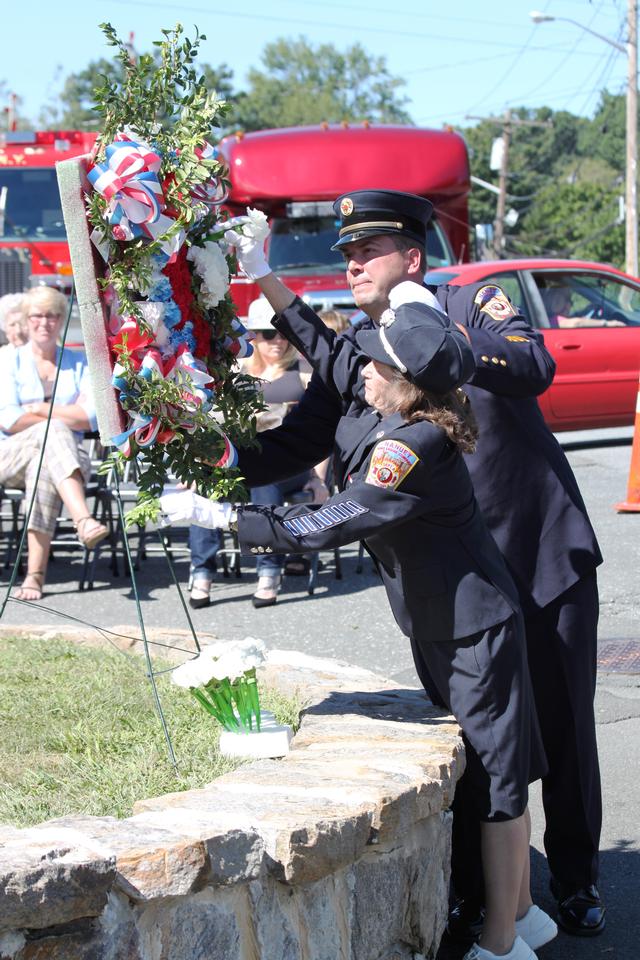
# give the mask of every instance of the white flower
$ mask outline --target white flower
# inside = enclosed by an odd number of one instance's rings
[[[203,686],[211,680],[212,676],[211,667],[212,661],[200,656],[187,661],[177,668],[172,673],[172,681],[177,685],[186,688],[195,688]]]
[[[187,688],[204,686],[213,679],[233,682],[264,661],[266,657],[266,646],[262,640],[248,637],[243,640],[227,643],[217,643],[205,646],[197,657],[187,661],[173,671],[171,680],[178,685]]]
[[[195,273],[201,278],[201,296],[206,307],[213,308],[223,299],[229,287],[230,281],[228,264],[219,244],[214,241],[206,241],[203,246],[193,245],[187,254],[187,259],[193,262]]]
[[[165,304],[161,301],[140,301],[137,306],[145,322],[154,334],[159,328],[165,314]]]
[[[250,222],[243,224],[243,233],[254,238],[259,241],[263,241],[269,236],[270,230],[268,223],[266,214],[258,209],[247,207],[247,215]]]

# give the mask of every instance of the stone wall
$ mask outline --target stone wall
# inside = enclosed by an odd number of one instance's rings
[[[450,717],[433,708],[420,690],[395,688],[391,682],[335,661],[322,661],[295,653],[274,650],[265,671],[265,681],[289,694],[303,691],[309,703],[287,758],[248,764],[201,789],[141,801],[130,819],[73,816],[24,830],[0,825],[0,958],[14,960],[402,960],[435,954],[446,916],[450,845],[450,815],[446,811],[464,762],[458,728]]]

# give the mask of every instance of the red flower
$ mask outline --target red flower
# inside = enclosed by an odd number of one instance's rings
[[[193,322],[193,333],[195,340],[195,348],[194,353],[197,358],[204,360],[208,357],[211,349],[211,329],[199,312],[194,311],[192,318]]]
[[[181,322],[175,326],[179,329],[189,320],[194,320],[193,309],[194,295],[192,289],[192,277],[189,263],[186,258],[188,248],[183,244],[173,263],[167,263],[162,271],[171,283],[173,298],[180,310]]]

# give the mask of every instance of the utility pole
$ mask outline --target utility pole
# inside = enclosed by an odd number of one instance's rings
[[[504,220],[506,212],[506,199],[510,142],[511,136],[511,109],[505,113],[502,123],[502,153],[499,174],[499,189],[496,212],[496,218],[494,222],[494,255],[498,258],[502,258],[502,253],[504,234]]]
[[[628,37],[627,41],[628,75],[626,105],[626,147],[625,230],[626,272],[634,276],[638,276],[638,233],[637,210],[637,132],[638,116],[637,93],[637,25],[638,9],[637,0],[629,0],[628,13]]]
[[[466,119],[470,119],[501,124],[502,153],[499,173],[498,194],[493,242],[494,256],[500,260],[503,256],[504,228],[506,211],[507,191],[509,164],[509,154],[512,132],[514,127],[549,127],[553,124],[549,121],[530,121],[519,118],[513,118],[511,109],[507,109],[502,118],[467,116]]]
[[[638,123],[637,102],[637,32],[638,4],[637,0],[628,0],[627,19],[627,28],[628,36],[625,44],[605,36],[593,30],[588,26],[571,18],[551,16],[537,11],[531,11],[530,16],[534,23],[539,23],[558,20],[572,24],[612,46],[627,56],[628,64],[626,98],[626,165],[625,188],[625,270],[631,275],[638,276],[638,225],[637,202],[637,127]]]

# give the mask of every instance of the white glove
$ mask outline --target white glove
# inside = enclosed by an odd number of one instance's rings
[[[256,224],[255,220],[247,216],[242,216],[228,220],[224,225],[225,231],[225,241],[235,247],[238,264],[242,270],[250,280],[257,280],[272,272],[267,262],[264,249],[264,242],[270,231],[266,223],[266,219]],[[236,230],[235,227],[244,227],[243,231]]]
[[[159,500],[162,513],[160,519],[161,526],[184,523],[214,529],[228,530],[232,507],[231,503],[223,503],[215,502],[198,495],[189,489],[180,492],[165,494]]]
[[[389,301],[390,307],[394,312],[403,304],[419,302],[439,311],[441,313],[445,313],[433,294],[423,285],[413,281],[407,280],[399,283],[390,290],[389,295]]]

